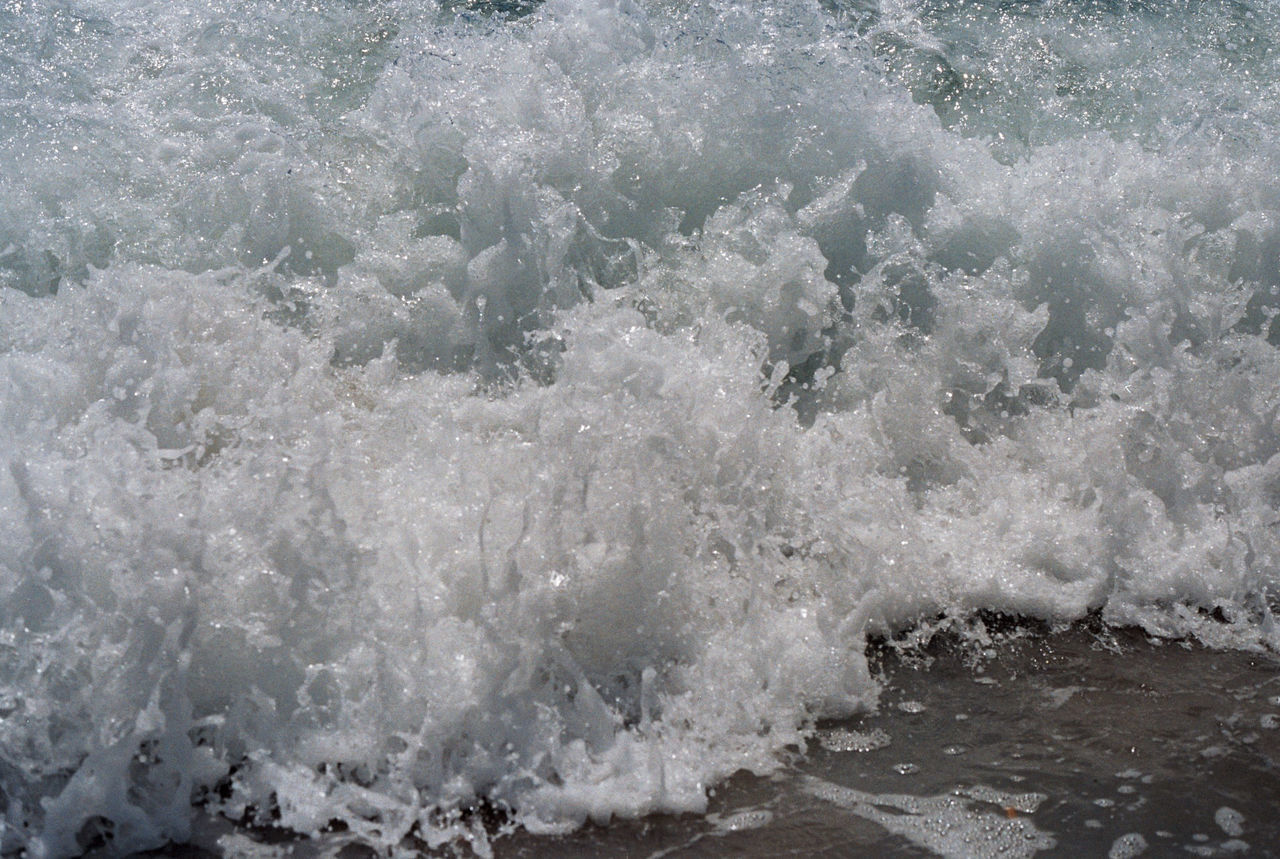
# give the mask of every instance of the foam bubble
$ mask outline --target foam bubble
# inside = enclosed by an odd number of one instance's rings
[[[1237,838],[1244,834],[1244,817],[1237,810],[1224,806],[1215,811],[1214,821],[1224,833],[1230,837]]]
[[[873,822],[925,849],[946,856],[1031,856],[1056,845],[1055,839],[1037,829],[1027,816],[970,805],[957,795],[930,797],[872,794],[837,785],[814,777],[805,777],[805,789],[812,794]],[[985,804],[999,799],[998,791],[988,794],[980,790],[968,792],[973,799]]]
[[[1113,842],[1108,852],[1109,859],[1127,859],[1143,854],[1148,848],[1149,844],[1141,834],[1136,832],[1122,835]]]

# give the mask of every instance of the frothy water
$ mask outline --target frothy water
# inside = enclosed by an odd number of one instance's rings
[[[11,0],[0,20],[0,850],[69,856],[100,840],[123,852],[186,838],[193,801],[228,816],[314,834],[338,824],[373,847],[486,840],[487,819],[552,833],[617,816],[706,810],[708,788],[739,769],[767,773],[823,719],[875,706],[878,690],[863,653],[868,638],[999,611],[1064,624],[1088,615],[1223,647],[1280,646],[1272,612],[1280,582],[1280,296],[1280,12],[1258,2],[715,2],[572,0],[520,3]],[[898,811],[965,826],[954,798],[905,798]]]
[[[993,791],[960,791],[950,795],[924,798],[905,795],[877,795],[841,786],[813,777],[807,777],[803,787],[819,798],[848,809],[936,855],[951,857],[1029,857],[1056,845],[1055,841],[1037,830],[1024,814],[1033,813],[1045,797],[1039,794],[1011,795]],[[1003,819],[979,808],[984,805],[994,806],[1004,815]]]

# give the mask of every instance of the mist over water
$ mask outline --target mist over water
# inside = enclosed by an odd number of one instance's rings
[[[741,768],[764,774],[821,719],[874,707],[879,690],[863,655],[868,638],[998,611],[1063,625],[1087,616],[1228,648],[1275,648],[1280,559],[1280,10],[1268,2],[926,2],[919,0],[514,3],[9,0],[0,18],[0,851],[64,857],[104,840],[123,853],[186,838],[194,802],[232,818],[316,834],[337,821],[372,847],[468,840],[483,850],[486,816],[553,833],[610,817],[705,810],[709,787]]]

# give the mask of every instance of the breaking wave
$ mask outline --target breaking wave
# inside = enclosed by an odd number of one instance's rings
[[[486,844],[487,817],[547,833],[620,816],[705,810],[709,787],[741,768],[764,774],[821,719],[875,706],[865,644],[914,624],[1000,611],[1063,625],[1087,616],[1225,647],[1275,647],[1280,554],[1280,147],[1280,17],[1268,2],[978,2],[551,0],[545,3],[13,0],[0,13],[0,851],[64,857],[105,841],[124,853],[187,838],[194,803],[234,819],[315,833],[340,825],[369,846]]]

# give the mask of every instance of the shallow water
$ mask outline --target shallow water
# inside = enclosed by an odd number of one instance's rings
[[[1183,644],[1149,641],[1131,631],[1103,637],[1080,631],[1000,645],[985,659],[968,650],[935,645],[924,658],[886,658],[881,708],[873,715],[823,726],[785,775],[773,780],[738,779],[721,789],[706,820],[652,821],[581,833],[546,844],[524,839],[497,843],[497,856],[608,855],[802,855],[1101,856],[1142,839],[1152,856],[1188,852],[1192,855],[1268,854],[1280,838],[1274,800],[1280,785],[1280,665],[1273,656],[1221,653]]]
[[[1183,642],[1165,642],[1136,632],[1075,629],[1065,633],[1016,637],[982,649],[946,636],[923,651],[881,653],[876,666],[885,688],[877,712],[823,725],[781,773],[765,780],[741,773],[716,789],[706,816],[656,817],[592,827],[550,839],[515,834],[492,843],[497,857],[607,856],[948,855],[1101,856],[1145,843],[1147,855],[1265,855],[1280,837],[1273,804],[1280,782],[1280,663],[1271,655],[1215,651]],[[256,856],[285,848],[291,856],[360,855],[342,832],[304,843],[264,830],[236,830],[210,820],[194,845],[215,855],[233,847]]]
[[[995,613],[1061,627],[1087,618],[1228,653],[1276,651],[1280,558],[1280,134],[1280,12],[1269,2],[1048,2],[557,0],[538,3],[14,0],[0,10],[0,853],[64,856],[101,841],[124,853],[188,839],[205,814],[314,836],[339,825],[365,847],[488,845],[487,818],[544,838],[620,819],[715,812],[712,791],[736,772],[779,773],[819,723],[886,709],[867,643],[905,631],[951,630],[980,643],[973,618]],[[933,803],[937,814],[964,817],[939,782]],[[831,789],[828,805],[863,808],[866,797]],[[905,763],[941,768],[942,752]]]

